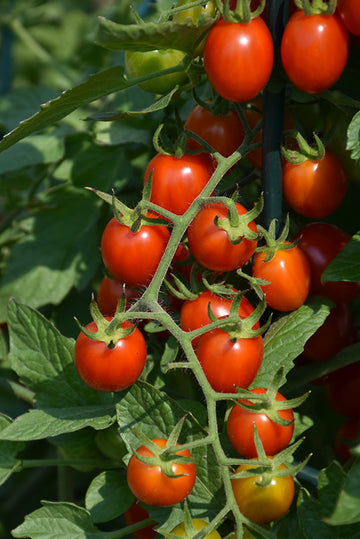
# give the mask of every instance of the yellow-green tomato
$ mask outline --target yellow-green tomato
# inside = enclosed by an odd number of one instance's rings
[[[184,52],[173,49],[159,49],[148,51],[125,51],[125,67],[129,79],[135,78],[150,74],[176,66],[182,61],[185,56]],[[181,71],[157,77],[139,84],[141,88],[152,93],[161,94],[165,94],[169,92],[177,85],[181,86],[188,81],[188,77],[184,71]]]
[[[212,0],[210,0],[204,4],[177,12],[173,15],[173,19],[175,23],[181,24],[189,20],[195,24],[196,24],[202,15],[206,15],[212,18],[215,16],[216,10],[216,3]],[[203,53],[206,37],[205,35],[196,47],[193,53],[193,57],[201,56]],[[176,7],[184,6],[194,0],[177,0]],[[210,22],[209,25],[202,28],[202,32],[204,32],[213,25]],[[213,21],[215,24],[215,17]],[[202,34],[198,36],[201,37]]]
[[[193,533],[186,533],[185,525],[184,522],[181,523],[174,528],[171,533],[176,535],[180,537],[190,538],[198,532],[203,528],[209,524],[201,519],[192,519],[192,525],[194,530]],[[215,529],[206,535],[204,539],[221,539],[220,535]],[[165,538],[168,539],[170,538]]]

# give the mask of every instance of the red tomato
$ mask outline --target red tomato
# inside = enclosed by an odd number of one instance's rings
[[[210,331],[201,336],[196,345],[195,352],[207,379],[212,388],[218,392],[229,393],[236,392],[236,386],[242,388],[247,388],[252,382],[257,374],[262,362],[264,349],[262,337],[232,339],[227,332],[219,328]]]
[[[356,440],[358,440],[360,433],[360,426],[359,419],[355,419],[346,422],[341,425],[338,429],[335,436],[334,447],[336,455],[339,461],[344,464],[346,462],[352,457],[351,448]]]
[[[296,164],[286,161],[283,166],[283,191],[285,198],[292,209],[304,216],[311,218],[323,218],[329,215],[339,207],[345,196],[347,188],[347,180],[345,170],[340,160],[330,150],[326,150],[324,157],[320,160],[306,160],[302,163]]]
[[[314,296],[322,296],[328,298],[336,303],[343,302],[349,302],[357,296],[360,290],[360,283],[356,282],[348,282],[342,281],[328,282],[323,285],[321,281],[321,277],[323,272],[328,265],[340,252],[344,246],[350,239],[350,235],[336,226],[328,223],[314,222],[306,225],[301,229],[298,235],[301,239],[299,246],[306,255],[310,264],[311,274],[311,285],[310,294]]]
[[[209,303],[212,311],[217,318],[221,318],[229,316],[232,302],[232,299],[218,296],[207,290],[199,294],[198,298],[191,300],[186,300],[183,304],[180,311],[180,325],[183,330],[189,332],[207,325],[211,322],[208,313],[208,307]],[[246,297],[243,297],[240,303],[238,311],[239,317],[243,319],[249,316],[254,311],[253,307]],[[254,326],[255,329],[259,329],[260,325],[258,321]],[[199,337],[193,340],[193,344],[199,341]]]
[[[273,65],[274,49],[271,34],[263,19],[257,17],[247,24],[241,23],[228,23],[222,18],[212,27],[205,42],[204,55],[204,67],[210,83],[218,94],[229,101],[238,102],[245,102],[257,96],[266,85],[270,77]]]
[[[187,210],[195,198],[199,195],[210,179],[215,168],[214,160],[210,154],[204,152],[193,155],[184,155],[180,157],[176,157],[171,155],[158,154],[153,157],[146,168],[144,179],[145,184],[152,170],[152,188],[150,201],[178,215],[184,214]]]
[[[188,238],[190,249],[195,258],[202,266],[213,271],[230,271],[242,267],[251,257],[255,250],[258,241],[243,238],[241,242],[237,244],[232,244],[226,231],[219,228],[214,222],[215,218],[218,217],[219,221],[227,217],[227,209],[225,205],[221,203],[211,203],[202,207],[191,223],[188,229]],[[246,208],[237,202],[236,207],[238,215],[242,215],[247,213]],[[248,225],[253,232],[257,233],[257,228],[253,220]]]
[[[178,463],[174,462],[172,465],[172,472],[180,477],[169,477],[164,474],[159,466],[148,464],[144,464],[137,459],[135,454],[130,458],[127,469],[127,481],[130,489],[138,500],[148,505],[163,507],[174,505],[184,500],[190,493],[194,486],[196,478],[196,467],[194,463]],[[140,446],[135,452],[142,456],[153,456],[152,452],[144,446]],[[156,438],[151,440],[160,447],[164,448],[166,443],[165,439]],[[189,450],[180,450],[176,455],[191,457]]]
[[[296,309],[304,303],[309,293],[311,280],[310,266],[306,257],[299,247],[294,247],[291,249],[278,249],[271,260],[264,262],[267,252],[259,252],[255,254],[252,267],[252,275],[257,278],[263,279],[270,282],[270,284],[260,286],[266,297],[267,306],[280,311],[291,311]]]
[[[360,401],[359,397],[360,377],[360,361],[357,361],[330,374],[328,380],[329,380],[325,387],[325,391],[327,400],[332,409],[339,414],[347,417],[360,418]]]
[[[124,293],[126,298],[126,303],[131,302],[139,297],[139,291],[126,287],[120,282],[105,276],[100,283],[97,295],[97,303],[101,313],[105,316],[114,316],[119,299]]]
[[[137,288],[146,286],[151,280],[157,269],[159,263],[166,248],[170,236],[169,232],[165,226],[158,226],[142,225],[139,231],[135,233],[131,232],[128,226],[119,223],[114,216],[109,222],[105,228],[101,241],[101,252],[104,264],[111,275],[117,280],[127,285],[131,288]]]
[[[206,142],[222,155],[226,157],[230,156],[243,142],[245,134],[244,128],[238,114],[234,109],[230,109],[226,114],[214,114],[209,110],[197,104],[187,118],[185,124],[185,128],[201,137]],[[190,137],[187,141],[188,149],[193,150],[200,149],[202,145]]]
[[[266,486],[262,486],[263,475],[253,475],[249,477],[243,478],[232,479],[231,483],[235,498],[239,508],[243,515],[254,523],[264,523],[271,522],[278,519],[286,513],[291,506],[295,493],[294,481],[293,476],[273,477],[270,483]],[[247,465],[240,465],[235,471],[236,474],[254,467],[248,463]],[[279,469],[286,469],[286,465],[281,465]]]
[[[308,93],[319,93],[329,88],[338,80],[346,65],[349,52],[349,38],[348,33],[341,21],[336,14],[332,15],[325,15],[319,14],[307,16],[302,10],[298,10],[290,17],[284,31],[281,44],[281,57],[283,66],[290,80],[300,89]]]
[[[345,347],[355,342],[356,338],[356,331],[355,324],[348,305],[344,303],[339,303],[329,311],[330,313],[322,325],[308,340],[305,345],[303,354],[307,359],[314,360],[326,360],[333,356]]]
[[[137,500],[135,500],[128,510],[124,514],[125,521],[127,526],[130,526],[137,523],[149,518],[149,514],[143,507],[139,505]],[[153,528],[154,525],[150,525],[143,528],[137,530],[132,533],[138,539],[154,539],[157,533]]]
[[[267,456],[272,456],[286,448],[290,444],[294,429],[294,422],[287,426],[282,426],[277,424],[270,419],[263,413],[255,413],[240,407],[236,403],[232,408],[228,417],[227,424],[227,433],[230,441],[235,450],[244,458],[256,458],[257,454],[254,439],[254,429],[253,425],[255,424],[265,452]],[[278,412],[279,416],[284,419],[290,421],[294,421],[294,416],[291,409],[285,409]],[[267,390],[263,388],[255,388],[250,391],[255,394],[264,394]],[[276,393],[276,401],[285,401],[287,400],[279,393]],[[248,405],[252,405],[251,401],[247,399],[243,399],[238,401]]]
[[[147,352],[144,338],[141,332],[136,328],[129,336],[119,339],[113,348],[108,348],[105,342],[92,340],[86,336],[81,332],[78,337],[75,344],[74,355],[75,366],[79,375],[86,384],[95,390],[107,392],[114,392],[122,390],[130,386],[138,379],[142,372],[145,365]],[[84,328],[94,333],[97,331],[97,325],[93,320]],[[128,328],[133,325],[128,321],[124,321],[121,327]]]
[[[350,32],[354,35],[360,37],[360,5],[358,0],[337,0],[337,12],[346,28]]]

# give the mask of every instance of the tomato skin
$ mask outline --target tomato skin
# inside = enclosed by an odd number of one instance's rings
[[[183,521],[173,529],[171,533],[180,537],[189,537],[186,532],[185,525]],[[200,519],[192,519],[192,523],[194,530],[194,534],[202,529],[209,523]],[[221,537],[217,530],[212,530],[211,532],[205,535],[204,539],[221,539]],[[170,539],[169,537],[165,539]]]
[[[181,51],[173,49],[164,50],[160,49],[159,50],[143,51],[125,51],[125,67],[129,79],[135,78],[173,67],[179,64],[185,58],[185,53]],[[189,80],[185,72],[178,72],[161,76],[142,83],[138,86],[151,93],[166,94],[172,90],[177,85],[183,85]]]
[[[179,475],[184,474],[180,477],[172,478],[168,477],[162,472],[161,467],[142,463],[133,455],[129,461],[127,469],[127,481],[130,489],[138,500],[148,505],[163,507],[172,506],[184,500],[190,493],[194,486],[196,478],[196,467],[194,463],[189,464],[173,463],[172,470],[175,474]],[[146,456],[153,456],[152,452],[144,446],[140,446],[136,451],[139,455]],[[161,448],[165,447],[166,440],[161,438],[151,440]],[[191,457],[189,450],[181,450],[175,454],[183,456]]]
[[[294,429],[294,423],[288,426],[282,426],[275,423],[263,413],[255,413],[240,407],[236,403],[231,410],[227,422],[227,432],[229,440],[236,451],[245,458],[256,458],[257,454],[254,439],[254,430],[253,425],[255,422],[265,452],[267,456],[272,456],[286,448],[290,444]],[[280,417],[291,422],[295,419],[291,409],[285,409],[278,412]],[[250,391],[255,394],[262,394],[266,393],[266,388],[255,388]],[[276,395],[276,401],[287,401],[279,392]],[[243,402],[244,404],[251,405],[251,401],[247,399],[243,399],[238,402]]]
[[[303,355],[308,359],[316,361],[322,361],[330,358],[343,349],[356,341],[356,327],[349,308],[346,303],[339,303],[331,309],[329,314],[322,325],[307,341],[304,348]]]
[[[226,114],[214,114],[209,110],[197,104],[187,117],[185,124],[185,129],[193,132],[202,138],[206,142],[222,155],[226,157],[230,156],[243,142],[245,134],[244,128],[238,114],[234,109],[230,109]],[[187,145],[190,150],[200,149],[202,145],[190,137],[187,141]]]
[[[177,157],[170,155],[158,154],[153,157],[146,168],[144,179],[144,185],[149,177],[152,170],[152,187],[150,201],[178,215],[184,214],[190,206],[194,199],[199,195],[210,179],[215,169],[213,158],[210,154],[204,152],[196,155],[189,155],[185,154],[181,157]]]
[[[360,37],[360,6],[358,0],[337,0],[337,5],[336,10],[342,21],[344,25],[351,34]]]
[[[205,42],[204,55],[204,68],[211,85],[218,94],[229,101],[238,102],[245,102],[255,98],[267,84],[273,67],[274,51],[273,42],[269,29],[261,18],[257,17],[247,24],[239,23],[228,23],[222,18],[212,27]]]
[[[109,392],[114,392],[123,390],[130,386],[138,379],[142,372],[145,365],[147,352],[144,338],[141,332],[136,328],[130,336],[118,340],[114,349],[109,349],[104,342],[91,340],[81,332],[78,337],[75,344],[74,355],[75,366],[79,375],[88,386],[98,391]],[[98,329],[96,324],[93,320],[84,328],[94,333]],[[133,325],[128,321],[124,321],[121,327],[128,328]]]
[[[189,332],[211,323],[208,313],[208,306],[210,302],[210,307],[214,315],[218,318],[229,316],[232,302],[232,299],[222,297],[214,294],[208,290],[206,290],[199,294],[198,298],[191,300],[186,300],[182,305],[180,312],[180,325],[183,330]],[[255,310],[245,296],[241,300],[239,307],[238,312],[240,318],[246,318]],[[257,329],[261,326],[257,321],[253,328]],[[199,339],[199,337],[192,341],[194,345]]]
[[[137,523],[149,518],[148,512],[141,506],[139,504],[137,500],[135,500],[128,510],[125,511],[124,516],[127,527]],[[137,539],[154,539],[157,533],[153,528],[154,525],[150,525],[143,528],[137,530],[132,533]]]
[[[335,436],[334,445],[335,452],[338,459],[343,464],[347,462],[352,456],[351,451],[351,443],[356,441],[360,434],[360,425],[359,418],[353,420],[347,421],[340,426],[337,431]]]
[[[218,392],[229,393],[236,392],[236,386],[242,388],[247,388],[253,381],[261,365],[263,357],[264,349],[263,341],[261,336],[250,338],[241,338],[233,341],[227,332],[219,328],[216,328],[202,335],[196,344],[195,352],[198,359],[209,383],[214,390]]]
[[[360,418],[360,401],[359,397],[360,377],[360,360],[354,363],[335,371],[329,375],[328,382],[325,387],[325,394],[329,405],[335,412],[343,416],[351,418]]]
[[[97,296],[97,303],[101,313],[105,316],[114,316],[118,302],[120,297],[124,294],[126,299],[126,303],[136,300],[139,296],[139,292],[128,287],[124,287],[122,283],[106,276],[104,276],[99,286]]]
[[[266,252],[259,252],[254,255],[252,270],[253,277],[264,279],[271,282],[270,284],[261,286],[266,298],[266,302],[268,306],[279,311],[292,311],[303,305],[307,298],[310,290],[311,278],[310,266],[306,257],[299,247],[296,246],[290,249],[282,249],[277,251],[271,260],[265,262]]]
[[[151,280],[155,272],[164,252],[169,239],[170,235],[166,227],[162,226],[158,226],[142,225],[138,232],[132,233],[128,226],[119,223],[114,216],[109,222],[105,228],[101,240],[101,252],[104,264],[106,268],[113,278],[125,284],[131,288],[138,288],[146,286]]]
[[[307,16],[302,10],[298,10],[290,18],[284,30],[281,45],[281,57],[283,66],[289,78],[295,86],[307,93],[319,93],[331,87],[338,79],[342,73],[347,62],[349,51],[349,36],[347,31],[337,15],[318,15]]]
[[[243,515],[253,522],[259,524],[271,522],[278,519],[286,513],[290,507],[295,494],[294,480],[292,476],[278,477],[274,477],[269,485],[265,487],[257,484],[262,482],[262,475],[255,475],[250,477],[234,479],[231,480],[234,496],[239,508]],[[234,471],[237,473],[247,470],[252,467],[250,463],[249,465],[241,465]],[[280,468],[285,469],[286,465],[281,465]]]
[[[221,203],[211,203],[202,207],[190,224],[188,230],[188,238],[190,249],[195,258],[202,266],[213,271],[231,271],[243,266],[249,260],[253,254],[257,245],[257,241],[251,240],[245,238],[239,243],[235,245],[230,242],[227,232],[217,227],[214,222],[216,216],[220,220],[227,217],[227,209],[225,205]],[[247,213],[247,209],[239,203],[236,203],[237,214],[242,215]],[[254,221],[251,221],[248,226],[253,232],[257,233],[257,228]]]
[[[346,243],[350,240],[351,236],[337,226],[323,222],[314,222],[306,225],[302,228],[297,236],[301,238],[299,246],[306,255],[310,265],[311,273],[311,284],[310,295],[317,296],[322,296],[328,298],[336,303],[343,302],[349,302],[357,296],[360,290],[360,283],[356,282],[348,282],[342,281],[321,283],[321,277],[323,272],[328,265],[340,252]]]
[[[300,164],[296,164],[286,161],[283,166],[283,191],[285,198],[292,209],[304,216],[311,218],[323,218],[331,214],[339,207],[345,196],[347,189],[347,179],[344,167],[338,158],[330,150],[326,149],[324,157],[320,160],[307,160]]]

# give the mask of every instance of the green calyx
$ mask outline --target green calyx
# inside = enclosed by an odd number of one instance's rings
[[[283,146],[281,149],[283,157],[289,162],[293,164],[301,164],[307,160],[318,161],[324,157],[325,153],[325,149],[324,145],[321,140],[315,132],[314,134],[314,138],[316,145],[316,147],[311,146],[301,134],[297,132],[294,137],[296,139],[299,149],[297,150],[291,150],[287,149]]]
[[[110,321],[102,315],[96,302],[93,296],[90,306],[90,311],[93,319],[97,327],[97,332],[92,332],[83,327],[75,317],[75,319],[84,335],[88,338],[95,341],[104,342],[109,349],[114,349],[118,341],[131,335],[135,331],[136,327],[133,323],[130,327],[122,327],[124,318],[120,313],[124,313],[126,301],[125,294],[119,300],[115,315]]]
[[[310,16],[320,14],[329,16],[335,13],[337,4],[337,0],[294,0],[296,7],[304,11],[307,16]]]
[[[251,210],[240,216],[237,211],[234,198],[230,199],[219,197],[223,203],[227,206],[228,213],[226,218],[215,217],[214,223],[219,228],[226,231],[230,242],[234,245],[238,244],[245,238],[252,241],[257,241],[259,238],[259,234],[250,229],[249,225],[253,220],[259,216],[263,208],[263,198],[261,197]],[[214,201],[217,200],[214,196]]]
[[[237,0],[234,10],[230,8],[230,0],[224,0],[224,2],[221,0],[216,0],[216,4],[224,19],[225,20],[230,23],[240,23],[247,24],[253,19],[259,16],[263,12],[265,5],[265,0],[261,0],[258,7],[252,11],[251,8],[251,0]]]
[[[283,229],[278,239],[276,236],[276,218],[270,223],[269,230],[267,230],[260,225],[258,225],[258,229],[262,234],[265,240],[266,244],[261,246],[257,246],[256,252],[266,252],[266,255],[264,259],[264,263],[270,261],[278,250],[288,250],[293,248],[297,246],[298,241],[292,242],[286,242],[287,237],[289,232],[289,216],[287,215],[286,221]]]

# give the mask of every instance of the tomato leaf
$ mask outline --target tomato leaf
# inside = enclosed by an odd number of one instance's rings
[[[35,135],[9,149],[6,155],[0,162],[0,174],[15,170],[21,169],[27,166],[31,166],[43,163],[55,163],[63,157],[64,151],[64,143],[62,139],[56,136],[50,135]]]
[[[351,151],[351,158],[355,160],[360,160],[360,112],[357,112],[352,119],[348,127],[347,136],[347,144],[346,149]]]
[[[172,21],[168,21],[159,23],[154,22],[150,22],[142,24],[119,24],[103,17],[99,17],[99,26],[96,39],[96,43],[101,46],[111,50],[125,50],[148,51],[158,49],[176,49],[191,54],[198,43],[201,37],[210,25],[214,23],[214,18],[204,16],[200,21],[196,24],[189,20],[181,24]]]
[[[256,377],[251,386],[252,387],[268,387],[275,373],[280,367],[284,366],[283,379],[285,383],[287,374],[293,367],[293,362],[302,352],[307,339],[320,327],[329,313],[330,309],[330,302],[322,298],[311,298],[302,306],[296,310],[281,316],[275,321],[271,325],[264,338],[264,356],[262,364]]]
[[[24,444],[18,442],[0,441],[0,485],[6,482],[12,473],[16,470],[18,463],[18,459],[15,458],[17,454],[24,449]],[[2,432],[7,426],[11,424],[11,419],[4,415],[0,415],[0,437]]]
[[[360,230],[352,237],[348,243],[346,243],[341,251],[330,263],[326,268],[322,275],[323,284],[329,281],[351,281],[355,282],[360,281]]]
[[[43,507],[34,511],[25,517],[25,521],[12,531],[12,536],[16,538],[24,538],[39,539],[47,537],[65,537],[68,539],[78,539],[90,537],[94,539],[112,539],[108,532],[104,532],[97,529],[93,524],[89,512],[82,508],[71,503],[59,502],[42,502]]]
[[[337,498],[337,502],[331,515],[323,520],[332,526],[341,525],[347,525],[345,524],[360,522],[360,462],[356,461],[350,469],[345,478],[340,492]]]
[[[104,471],[95,477],[90,484],[87,490],[85,498],[85,507],[90,512],[93,522],[97,523],[102,522],[106,522],[120,516],[130,507],[133,502],[134,498],[126,482],[119,472],[109,471]]]

